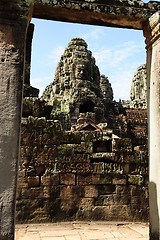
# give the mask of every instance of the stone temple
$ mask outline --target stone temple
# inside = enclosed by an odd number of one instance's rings
[[[17,217],[23,222],[30,218],[30,220],[52,221],[56,220],[56,216],[62,220],[82,218],[89,219],[113,220],[146,221],[150,209],[150,240],[158,240],[160,236],[159,218],[160,214],[160,174],[159,167],[160,135],[159,131],[160,121],[160,113],[159,109],[160,103],[159,92],[160,70],[160,1],[152,1],[144,2],[140,0],[121,0],[105,1],[87,0],[83,1],[75,0],[48,1],[44,0],[0,0],[0,24],[1,28],[0,41],[0,66],[1,74],[0,97],[1,101],[0,130],[0,181],[1,185],[0,192],[0,239],[6,240],[14,239],[15,213],[15,205],[17,184],[17,177],[19,176],[17,196]],[[145,38],[147,54],[147,73],[148,115],[149,119],[148,130],[149,155],[150,167],[148,180],[148,157],[142,145],[147,142],[146,127],[143,126],[147,123],[146,109],[123,109],[118,107],[116,112],[108,112],[108,130],[83,131],[63,131],[60,123],[56,120],[45,117],[45,106],[41,105],[42,113],[33,111],[35,107],[34,103],[28,101],[31,114],[22,119],[22,127],[20,129],[23,86],[25,57],[26,35],[31,17],[43,19],[104,26],[105,27],[116,27],[142,30]],[[19,163],[20,132],[22,128],[21,149],[21,158]],[[33,97],[37,94],[37,90],[31,89]],[[37,98],[36,107],[40,102]],[[148,185],[150,194],[148,198]],[[27,81],[27,89],[30,81]],[[89,124],[93,126],[93,120]]]
[[[117,219],[121,221],[147,221],[149,216],[148,191],[148,159],[147,136],[147,112],[139,102],[142,98],[142,80],[145,79],[145,71],[143,66],[138,68],[138,73],[134,76],[131,89],[134,94],[131,100],[127,102],[127,106],[123,107],[124,101],[118,103],[113,100],[113,91],[108,79],[106,76],[100,74],[98,67],[92,54],[87,48],[87,44],[82,38],[74,38],[68,45],[57,66],[53,83],[47,86],[41,98],[33,97],[32,91],[30,97],[24,97],[23,112],[23,116],[21,124],[21,157],[19,163],[19,171],[16,208],[16,219],[18,223],[31,222],[47,222],[77,220],[99,220],[116,221]],[[132,103],[133,107],[129,108]]]
[[[146,65],[144,64],[137,68],[137,72],[134,75],[133,80],[132,78],[132,83],[130,93],[131,102],[130,103],[130,107],[137,108],[147,108],[147,80]]]
[[[71,122],[76,124],[79,117],[85,116],[89,113],[88,117],[91,117],[95,122],[99,122],[104,121],[104,117],[106,112],[106,106],[113,101],[113,93],[111,85],[108,80],[108,78],[103,75],[100,75],[99,69],[95,63],[95,59],[92,55],[92,52],[88,50],[87,44],[83,39],[79,38],[73,38],[61,57],[60,61],[57,66],[53,83],[46,87],[42,97],[47,103],[53,106],[52,112],[65,112],[69,113]]]

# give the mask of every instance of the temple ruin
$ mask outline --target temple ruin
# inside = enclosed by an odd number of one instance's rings
[[[113,97],[113,92],[110,84],[106,76],[101,76],[98,68],[95,63],[95,59],[92,55],[92,52],[87,49],[87,44],[84,40],[79,38],[75,38],[68,44],[68,48],[65,49],[64,53],[61,57],[60,61],[57,66],[53,83],[46,87],[46,89],[42,95],[42,99],[46,101],[47,104],[54,106],[52,110],[53,114],[59,112],[65,112],[69,114],[72,124],[77,124],[77,121],[81,113],[85,114],[90,113],[93,121],[97,122],[103,122],[106,111],[106,105],[112,103]]]
[[[160,122],[159,109],[160,101],[159,97],[160,61],[160,39],[160,5],[159,1],[152,1],[145,3],[140,0],[126,1],[128,0],[100,1],[93,0],[77,1],[24,0],[2,0],[0,3],[0,60],[1,82],[0,93],[1,103],[0,107],[1,113],[0,122],[1,126],[0,131],[0,162],[1,166],[0,179],[0,238],[4,240],[14,239],[15,211],[15,201],[16,193],[19,152],[22,96],[23,88],[24,67],[26,40],[29,23],[32,17],[61,21],[81,23],[96,25],[134,29],[142,30],[146,39],[147,59],[147,98],[148,120],[149,170],[149,178],[150,240],[158,240],[160,235],[159,225],[160,205],[159,159],[160,139],[159,130]],[[103,214],[99,207],[105,198],[97,199],[98,194],[97,189],[95,186],[98,182],[103,183],[108,180],[108,184],[119,185],[114,190],[117,195],[121,190],[121,184],[127,182],[127,186],[134,181],[128,175],[135,175],[126,167],[125,169],[127,178],[117,179],[111,176],[111,178],[104,178],[99,171],[99,175],[94,174],[97,169],[102,172],[107,171],[105,163],[100,168],[98,160],[94,161],[89,161],[92,156],[96,156],[98,149],[105,149],[109,152],[109,144],[102,144],[100,148],[98,144],[91,141],[88,143],[90,136],[83,135],[82,131],[79,131],[80,135],[77,139],[74,130],[73,135],[63,135],[60,125],[55,121],[52,123],[48,120],[42,119],[38,121],[32,117],[23,123],[24,125],[24,140],[26,144],[30,140],[34,140],[34,144],[24,151],[26,167],[29,156],[38,156],[40,168],[44,160],[43,153],[41,158],[41,147],[45,146],[46,155],[53,157],[54,161],[55,170],[58,169],[54,153],[49,149],[50,143],[54,144],[56,153],[60,154],[63,148],[61,171],[65,165],[71,159],[69,155],[73,141],[76,138],[77,143],[72,150],[76,154],[83,154],[84,148],[88,150],[88,156],[77,156],[72,173],[60,173],[58,185],[53,185],[50,176],[48,179],[48,173],[43,174],[43,170],[36,170],[36,177],[32,168],[29,175],[26,176],[29,191],[21,193],[23,197],[30,198],[36,185],[37,196],[48,198],[51,189],[56,188],[60,185],[60,190],[68,186],[68,192],[62,190],[60,195],[55,191],[52,197],[58,201],[56,203],[59,207],[59,198],[64,200],[61,204],[61,210],[67,211],[69,215],[75,213],[79,208],[79,218],[84,211],[90,217],[89,212],[82,207],[87,205],[82,202],[88,200],[88,206],[93,206],[96,215]],[[84,162],[86,167],[83,169],[90,171],[94,175],[92,179],[87,178],[82,180],[74,170],[75,163]],[[123,135],[126,130],[126,116],[116,117],[112,115],[108,120],[108,124],[113,123],[114,117],[123,123],[121,129],[114,127]],[[72,202],[77,203],[77,196],[84,200],[80,203],[82,206],[75,204],[75,211],[68,211],[71,207],[70,202],[67,206],[65,200],[74,192],[75,194]],[[125,145],[124,151],[119,142],[118,147],[123,153],[121,160],[131,151],[129,140]],[[110,141],[111,137],[111,133],[106,131],[106,135],[94,137],[99,142]],[[145,182],[143,176],[136,179],[135,184],[141,184]],[[98,161],[98,168],[86,168],[88,163],[96,165]],[[130,205],[124,201],[125,209],[123,212],[127,213]],[[82,186],[81,191],[77,192],[77,183]],[[140,197],[145,195],[139,192],[139,201],[144,202]],[[50,161],[48,161],[48,169],[52,168]],[[40,188],[43,188],[43,196],[40,195]],[[104,188],[102,186],[100,194],[103,195]],[[134,186],[131,192],[134,197]],[[65,174],[70,174],[67,180]],[[113,197],[114,189],[112,190],[111,198]],[[144,171],[140,170],[140,176]],[[26,132],[31,131],[29,136]],[[97,201],[92,202],[94,197]],[[45,206],[48,210],[47,205],[47,200]],[[53,134],[50,138],[48,134]],[[142,134],[138,134],[140,139]],[[47,138],[51,140],[45,142]],[[106,155],[107,159],[111,155]],[[120,172],[124,173],[120,167]],[[82,183],[86,183],[85,188]],[[136,217],[136,212],[130,208],[134,212]],[[129,200],[133,200],[132,196]],[[130,117],[135,114],[130,114]]]
[[[147,73],[146,66],[145,64],[137,68],[137,72],[135,73],[133,78],[132,80],[132,84],[130,92],[130,97],[131,99],[130,106],[134,108],[147,108]]]
[[[19,174],[17,196],[17,212],[16,217],[18,222],[32,222],[78,220],[94,220],[147,221],[149,217],[148,190],[148,159],[147,136],[147,114],[146,109],[125,108],[120,104],[113,101],[113,91],[107,77],[100,75],[99,70],[91,51],[87,50],[87,43],[82,39],[74,37],[68,45],[57,66],[53,83],[46,87],[41,99],[29,97],[25,97],[23,110],[21,144],[21,155],[19,167]],[[50,116],[44,111],[48,106],[50,110]],[[132,86],[133,91],[137,86]],[[26,104],[29,98],[30,103]]]

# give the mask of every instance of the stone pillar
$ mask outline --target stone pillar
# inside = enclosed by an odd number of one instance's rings
[[[149,148],[149,193],[150,215],[150,240],[160,240],[160,12],[157,12],[150,18],[148,24],[144,30],[144,36],[146,37],[147,53],[147,89],[148,95],[147,99],[148,103],[148,114]]]
[[[14,224],[15,208],[16,188],[17,176],[20,136],[21,108],[21,104],[23,81],[24,52],[25,40],[25,34],[27,26],[27,21],[24,20],[19,22],[15,20],[9,20],[2,18],[4,19],[0,19],[0,240],[9,240],[14,239]]]

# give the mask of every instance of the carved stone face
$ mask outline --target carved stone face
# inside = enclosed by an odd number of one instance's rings
[[[87,79],[87,70],[85,65],[83,64],[76,64],[75,67],[75,79],[79,79],[82,80]]]

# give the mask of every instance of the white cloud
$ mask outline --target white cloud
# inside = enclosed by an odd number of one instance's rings
[[[130,100],[130,93],[131,83],[133,76],[133,71],[121,70],[123,71],[121,71],[110,76],[109,80],[110,80],[113,90],[114,95],[114,99],[118,101],[120,97],[123,100]]]
[[[86,41],[90,40],[88,41],[93,40],[97,40],[103,36],[104,30],[101,28],[97,28],[93,30],[88,32],[89,33],[82,34],[81,37],[82,38],[86,40]]]
[[[126,44],[121,48],[114,51],[114,48],[113,51],[113,59],[111,63],[112,66],[116,66],[120,64],[125,60],[131,56],[136,54],[136,53],[140,51],[139,47],[137,46],[135,42],[126,42]]]
[[[49,63],[56,64],[59,62],[61,56],[64,52],[65,48],[63,46],[59,46],[55,48],[54,48],[49,56],[50,60],[51,59],[53,60]]]
[[[138,47],[134,41],[131,42],[126,42],[122,45],[116,46],[112,49],[106,49],[108,48],[104,46],[97,50],[98,49],[94,49],[93,52],[93,56],[95,57],[97,65],[102,69],[104,69],[104,66],[112,67],[116,67],[123,63],[123,61],[126,61],[126,59],[132,56],[137,54],[141,49],[139,46]]]
[[[100,65],[104,64],[109,63],[111,59],[113,56],[113,54],[110,49],[106,49],[104,50],[100,50],[93,53],[93,57],[94,56],[96,60],[96,63],[97,65],[102,64]]]
[[[39,89],[40,91],[39,96],[41,96],[46,86],[50,84],[52,81],[53,83],[53,81],[52,77],[44,76],[37,78],[31,78],[31,85],[34,87]]]

